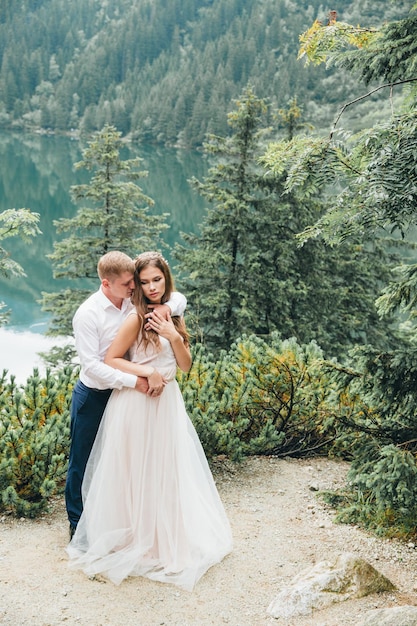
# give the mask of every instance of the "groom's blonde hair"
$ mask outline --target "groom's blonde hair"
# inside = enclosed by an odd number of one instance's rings
[[[135,264],[131,257],[124,253],[119,251],[111,251],[102,256],[98,261],[97,272],[100,280],[109,279],[120,276],[123,272],[129,272],[133,274],[135,270]]]

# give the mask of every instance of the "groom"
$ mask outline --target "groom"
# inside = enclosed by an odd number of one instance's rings
[[[65,492],[66,507],[70,528],[70,540],[74,533],[83,509],[81,486],[87,462],[108,400],[113,389],[130,387],[144,393],[148,393],[148,383],[146,379],[111,368],[103,362],[107,350],[129,312],[134,308],[130,300],[134,287],[134,261],[127,255],[118,251],[112,251],[101,257],[98,263],[97,270],[101,283],[100,288],[81,304],[74,316],[73,321],[75,344],[81,367],[79,379],[74,387],[71,406],[71,442]],[[186,306],[186,298],[181,294],[175,291],[166,305],[158,305],[158,311],[182,316]]]

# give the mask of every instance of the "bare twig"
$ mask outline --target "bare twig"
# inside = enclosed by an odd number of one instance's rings
[[[350,106],[372,95],[378,91],[385,88],[390,88],[392,98],[392,91],[393,87],[400,85],[409,83],[417,81],[417,77],[415,78],[405,79],[397,82],[387,83],[379,86],[365,94],[364,94],[345,104],[340,111],[336,118],[329,136],[330,139],[332,139],[334,133],[337,125],[345,110]]]

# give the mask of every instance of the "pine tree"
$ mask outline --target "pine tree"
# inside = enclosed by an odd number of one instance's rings
[[[367,41],[362,40],[357,50],[346,52],[337,37],[338,32],[358,34],[358,28],[330,23],[326,26],[315,24],[306,40],[306,49],[312,53],[312,58],[327,59],[348,68],[364,81],[388,81],[363,94],[362,99],[368,98],[377,91],[385,89],[390,96],[405,83],[411,84],[406,99],[399,98],[400,107],[393,108],[391,118],[352,137],[335,131],[347,106],[356,106],[359,98],[346,103],[337,117],[330,137],[294,141],[288,146],[272,145],[263,161],[278,173],[286,168],[289,172],[288,189],[328,189],[337,185],[337,193],[332,194],[329,210],[302,235],[304,241],[319,235],[336,244],[354,238],[362,241],[376,239],[384,232],[395,233],[404,240],[414,231],[417,220],[417,162],[415,148],[417,137],[417,77],[415,73],[417,54],[415,39],[416,16],[412,13],[408,18],[385,25]],[[408,341],[388,351],[367,345],[351,354],[356,370],[336,369],[340,398],[349,394],[363,404],[363,409],[347,417],[342,415],[339,420],[344,432],[343,450],[349,454],[352,461],[347,486],[341,493],[331,495],[329,500],[339,507],[339,521],[359,523],[382,533],[403,537],[415,537],[416,533],[416,386],[417,362],[415,344],[417,332],[415,321],[417,297],[417,265],[404,258],[382,296],[376,302],[382,314],[391,314],[398,309],[410,316],[408,320],[403,316],[404,336]],[[353,36],[349,43],[355,43]]]
[[[230,139],[211,136],[205,150],[219,158],[226,157],[219,165],[212,168],[204,182],[192,181],[197,190],[214,205],[213,210],[209,212],[203,226],[202,235],[183,235],[188,247],[177,246],[176,257],[181,260],[180,272],[190,274],[190,279],[184,279],[184,290],[203,329],[205,341],[219,348],[228,347],[239,334],[249,328],[258,329],[261,322],[248,301],[248,287],[245,274],[248,264],[248,256],[253,252],[252,226],[256,217],[257,188],[253,181],[256,169],[254,152],[257,142],[261,115],[266,112],[266,105],[248,88],[237,103],[237,108],[229,117],[229,123],[234,132]]]
[[[0,510],[13,513],[19,516],[35,517],[47,509],[50,496],[62,493],[66,473],[69,442],[69,409],[72,388],[74,384],[74,370],[68,366],[55,377],[48,371],[43,379],[36,368],[24,386],[17,387],[13,376],[10,383],[6,383],[4,372],[0,379],[0,405],[2,417],[0,424]]]
[[[413,344],[405,350],[379,351],[367,346],[354,352],[354,369],[341,368],[333,363],[334,377],[332,386],[341,400],[337,420],[341,434],[335,444],[334,452],[351,460],[347,486],[337,494],[328,494],[327,499],[338,508],[338,521],[358,524],[374,530],[378,533],[405,538],[414,538],[417,531],[416,519],[417,433],[415,416],[417,409],[416,389],[417,381],[417,350]],[[342,399],[348,398],[355,399],[356,407],[352,412]]]
[[[374,306],[386,265],[385,252],[377,245],[352,243],[339,250],[312,240],[302,247],[298,245],[297,235],[325,209],[324,199],[305,196],[297,199],[293,194],[284,194],[285,174],[278,176],[266,172],[259,164],[267,131],[261,124],[265,121],[267,109],[264,101],[256,97],[251,88],[247,88],[229,116],[230,136],[225,138],[211,136],[205,149],[216,161],[203,182],[193,181],[194,187],[211,203],[199,235],[182,234],[186,246],[177,245],[175,255],[179,261],[178,274],[183,278],[181,287],[189,300],[189,309],[203,341],[214,350],[226,349],[244,332],[266,337],[276,330],[285,338],[293,336],[301,343],[317,342],[328,356],[341,356],[354,344],[373,340],[384,345],[390,336],[388,323],[379,321]],[[294,132],[295,102],[283,117],[289,132]]]
[[[146,196],[136,181],[148,173],[138,170],[141,158],[122,160],[120,153],[122,147],[121,134],[115,127],[106,125],[89,143],[83,154],[83,160],[76,164],[77,169],[85,169],[92,174],[89,183],[72,186],[71,192],[75,202],[86,202],[71,219],[62,218],[54,222],[59,233],[70,233],[68,237],[54,243],[54,251],[50,256],[54,269],[54,278],[64,278],[77,281],[78,286],[56,293],[43,293],[43,309],[53,314],[48,333],[54,335],[72,335],[71,319],[78,305],[95,287],[97,279],[97,262],[102,255],[111,250],[121,250],[133,257],[145,249],[159,248],[162,243],[160,238],[162,231],[166,228],[165,215],[155,216],[148,214],[154,200]]]
[[[331,199],[328,211],[305,232],[304,240],[320,235],[332,244],[354,237],[378,240],[381,236],[395,234],[391,245],[399,245],[399,240],[406,242],[411,233],[411,245],[414,246],[414,228],[417,222],[417,175],[415,149],[417,138],[417,77],[415,73],[417,54],[414,35],[416,23],[416,13],[411,13],[407,18],[384,25],[380,30],[360,28],[332,22],[325,26],[315,23],[305,37],[304,52],[311,55],[311,60],[332,62],[349,69],[365,82],[379,80],[390,81],[379,85],[344,105],[336,118],[330,136],[297,138],[289,145],[271,144],[263,160],[268,167],[276,172],[288,171],[287,188],[295,192],[300,189],[307,193],[314,193],[318,188],[329,191]],[[394,91],[399,92],[404,84],[409,84],[409,89],[405,97],[400,98],[389,119],[353,136],[338,128],[346,109],[380,91],[391,97]],[[414,320],[414,310],[417,299],[417,266],[408,262],[399,266],[377,303],[380,313],[390,315],[399,308],[410,316],[410,323]],[[344,51],[346,32],[350,37],[349,42],[359,46],[356,50]]]

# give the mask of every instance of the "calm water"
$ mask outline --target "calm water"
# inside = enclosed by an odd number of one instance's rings
[[[42,291],[52,292],[60,290],[67,283],[53,279],[51,264],[46,255],[52,251],[56,233],[52,220],[75,215],[77,207],[71,200],[69,192],[71,185],[89,181],[89,174],[83,171],[75,171],[73,164],[81,159],[81,147],[77,141],[61,137],[32,136],[0,133],[0,153],[2,166],[0,172],[0,211],[10,208],[28,208],[41,215],[41,235],[27,243],[16,239],[3,240],[2,244],[25,269],[27,277],[6,279],[0,277],[0,301],[4,301],[11,310],[10,328],[44,333],[47,325],[47,318],[37,301]],[[196,152],[186,152],[157,147],[141,146],[135,150],[125,149],[122,154],[123,159],[139,156],[144,160],[140,168],[149,172],[148,177],[139,181],[140,186],[156,203],[150,212],[159,213],[169,213],[168,223],[170,227],[165,236],[166,242],[171,246],[180,239],[180,232],[196,232],[204,214],[204,202],[186,181],[193,176],[202,179],[208,167],[203,156]]]
[[[43,234],[27,243],[14,238],[4,240],[0,243],[24,269],[28,276],[8,279],[0,276],[0,301],[4,302],[11,311],[10,324],[0,329],[0,372],[5,369],[15,376],[18,382],[24,382],[35,366],[42,368],[37,352],[49,349],[54,340],[45,336],[49,317],[42,311],[38,301],[42,291],[55,292],[66,286],[67,282],[54,280],[48,254],[53,251],[53,242],[57,239],[52,220],[75,215],[77,207],[70,198],[70,186],[89,181],[89,173],[75,170],[73,165],[83,157],[81,152],[85,145],[71,139],[62,137],[15,134],[0,132],[0,211],[11,208],[27,208],[40,214],[40,227]],[[121,156],[125,159],[140,156],[143,160],[140,169],[148,171],[148,177],[141,179],[139,183],[144,192],[155,201],[155,206],[150,210],[156,214],[169,213],[168,223],[170,228],[166,231],[165,240],[172,247],[180,238],[180,232],[197,232],[204,215],[205,202],[186,182],[193,176],[202,179],[207,171],[207,162],[201,154],[157,147],[141,146],[137,148],[124,149]]]

